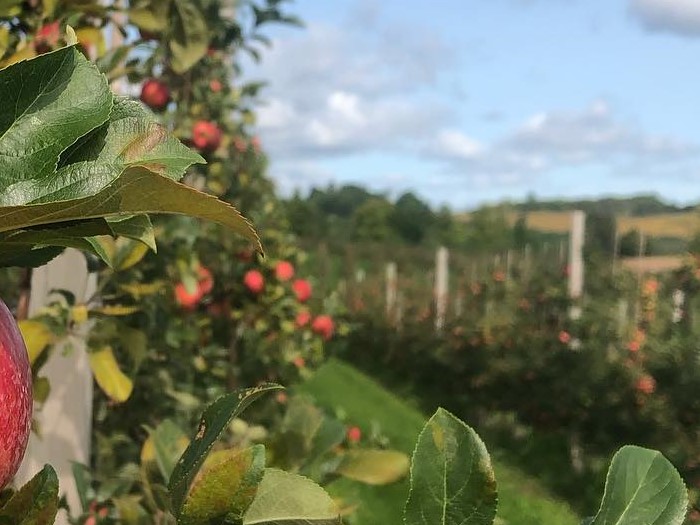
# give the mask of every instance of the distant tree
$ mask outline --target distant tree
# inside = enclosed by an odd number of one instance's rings
[[[353,239],[357,241],[370,241],[379,242],[388,241],[394,235],[391,226],[391,221],[393,210],[393,205],[384,198],[374,197],[366,201],[356,209],[352,216],[351,225]]]
[[[454,214],[450,208],[446,206],[442,206],[435,214],[433,225],[429,234],[429,238],[434,241],[433,244],[449,247],[456,247],[463,243],[464,236],[464,232],[461,224],[455,220]]]
[[[350,218],[356,210],[368,200],[375,196],[363,188],[352,185],[346,185],[339,188],[331,186],[324,190],[313,189],[308,200],[315,205],[322,213],[329,215],[334,215],[345,218]]]
[[[395,203],[393,212],[391,218],[391,223],[394,230],[400,238],[409,243],[414,244],[420,244],[426,236],[426,234],[432,227],[436,218],[428,205],[419,199],[412,193],[405,193]]]
[[[466,246],[470,251],[481,252],[493,252],[506,250],[513,245],[513,232],[507,220],[506,210],[502,207],[485,207],[471,213],[469,221],[466,225]]]
[[[520,214],[513,228],[513,246],[518,249],[523,249],[530,241],[531,243],[530,233],[527,227],[527,222],[525,214]]]
[[[650,255],[653,251],[651,239],[647,238],[644,241],[644,245],[640,246],[642,241],[640,232],[636,229],[633,229],[620,236],[618,247],[618,255],[625,257],[632,257],[640,255],[640,247],[642,250],[642,255]]]
[[[310,199],[303,199],[297,191],[292,198],[285,203],[288,220],[293,233],[303,238],[317,238],[322,237],[326,234],[325,227],[326,223],[323,218],[323,215]]]
[[[585,246],[586,252],[590,255],[597,254],[612,255],[615,249],[616,220],[614,214],[606,213],[592,212],[587,214],[586,223],[586,231]]]

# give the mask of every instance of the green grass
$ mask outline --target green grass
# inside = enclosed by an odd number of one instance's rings
[[[337,360],[331,360],[320,368],[310,380],[298,387],[300,391],[311,395],[322,406],[334,411],[343,411],[349,423],[356,424],[365,432],[369,432],[373,423],[380,424],[382,433],[390,438],[392,447],[411,454],[420,431],[427,418],[413,407],[383,388],[373,380],[351,366]],[[517,469],[502,462],[494,461],[499,495],[498,525],[578,525],[581,521],[567,504],[561,502],[550,496],[540,484]],[[330,492],[346,501],[360,504],[355,515],[355,522],[359,525],[401,525],[403,507],[408,491],[408,480],[385,487],[372,487],[342,480],[332,484],[329,488]]]

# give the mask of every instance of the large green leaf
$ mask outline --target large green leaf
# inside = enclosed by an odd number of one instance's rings
[[[98,256],[110,266],[114,266],[113,254],[105,249],[105,245],[101,240],[104,236],[117,237],[124,237],[137,240],[152,250],[156,250],[153,228],[148,215],[137,215],[133,216],[120,216],[106,219],[101,218],[52,224],[0,233],[0,267],[18,266],[25,267],[35,267],[44,264],[61,252],[63,248],[70,247],[93,253]]]
[[[33,266],[45,263],[67,246],[91,252],[111,263],[103,245],[93,238],[100,235],[130,236],[154,248],[152,229],[146,219],[122,221],[131,215],[150,213],[179,213],[217,221],[259,245],[259,240],[246,220],[231,206],[176,182],[192,164],[204,162],[201,156],[185,147],[136,102],[114,98],[103,75],[72,45],[0,70],[0,94],[5,102],[0,109],[0,233],[7,233],[0,238],[0,266],[20,265]],[[83,224],[86,219],[106,219],[106,223],[93,220]]]
[[[250,506],[254,499],[265,470],[265,449],[263,445],[258,445],[242,450],[230,449],[212,453],[195,479],[185,501],[179,521],[180,525],[196,525],[210,523],[223,519],[230,523],[240,523],[244,513]]]
[[[113,98],[105,77],[72,45],[0,70],[0,98],[3,102],[0,112],[0,206],[25,204],[70,182],[57,180],[55,176],[59,155],[78,139],[107,121],[112,110]]]
[[[259,238],[250,224],[235,208],[220,200],[143,168],[130,168],[112,184],[94,196],[68,202],[64,201],[26,206],[0,207],[0,232],[40,225],[75,220],[123,214],[156,213],[168,213],[183,214],[220,223],[251,241],[261,250]]]
[[[673,466],[660,452],[635,446],[625,446],[617,452],[613,459],[608,472],[602,504],[591,525],[678,525],[683,524],[687,510],[688,500],[687,490],[680,476]]]
[[[0,522],[4,525],[52,525],[58,509],[58,478],[52,467],[47,465],[28,483],[17,492],[0,510]]]
[[[177,73],[184,73],[196,64],[207,52],[209,45],[209,33],[206,20],[194,1],[190,0],[174,0],[176,20],[173,29],[173,33],[170,48],[172,54],[171,67]]]
[[[486,447],[474,430],[444,409],[438,409],[422,430],[413,455],[411,471],[411,487],[405,510],[405,525],[491,525],[495,517],[497,504],[496,482]]]
[[[170,492],[173,511],[175,515],[179,517],[187,494],[194,479],[215,442],[233,418],[237,417],[252,403],[266,393],[283,388],[278,385],[270,384],[238,391],[220,397],[205,410],[200,421],[197,433],[175,467],[170,478],[168,487]]]
[[[309,479],[301,476],[276,469],[267,468],[265,472],[263,479],[258,488],[257,495],[243,518],[243,525],[333,525],[342,523],[337,506],[327,493],[318,485]]]
[[[117,98],[108,122],[82,138],[61,155],[61,166],[57,175],[63,178],[64,172],[69,172],[73,181],[79,180],[82,173],[94,171],[107,174],[110,182],[120,175],[127,167],[140,166],[178,181],[190,165],[197,163],[203,163],[205,159],[185,146],[173,136],[147,111],[137,102],[122,98]],[[72,187],[61,193],[52,195],[51,200],[72,199],[93,194],[89,186],[87,192],[76,194],[76,188]],[[45,198],[34,202],[46,202]],[[108,176],[111,169],[113,177]]]

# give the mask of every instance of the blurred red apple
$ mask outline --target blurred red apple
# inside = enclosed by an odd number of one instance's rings
[[[302,310],[297,314],[296,319],[296,325],[298,328],[302,328],[309,324],[311,320],[311,313],[307,310]]]
[[[331,317],[327,315],[320,315],[313,320],[312,327],[313,332],[321,336],[326,340],[330,340],[333,335],[335,330],[335,326],[333,321]]]
[[[47,53],[49,52],[58,46],[61,34],[59,21],[55,21],[39,28],[34,41],[34,45],[35,51],[39,54]]]
[[[220,146],[223,134],[221,130],[216,123],[209,121],[199,121],[194,124],[192,131],[192,142],[196,148],[203,152],[213,152]]]
[[[170,90],[166,84],[156,79],[149,79],[143,83],[140,100],[154,111],[161,111],[165,109],[170,100]]]
[[[212,79],[209,84],[210,90],[215,93],[216,93],[220,92],[223,88],[223,86],[220,80],[216,79]]]
[[[6,305],[0,299],[0,489],[4,488],[14,476],[24,455],[28,440],[32,416],[32,376],[26,348],[16,322]]]
[[[298,279],[293,282],[292,288],[298,300],[303,303],[309,300],[311,296],[312,292],[311,285],[307,280],[302,279]]]
[[[352,426],[347,429],[346,435],[349,442],[354,444],[359,442],[361,439],[362,433],[360,428],[356,426]]]
[[[244,284],[249,291],[255,294],[260,294],[264,289],[265,284],[263,275],[259,271],[255,270],[249,270],[244,276]]]
[[[282,282],[288,281],[294,276],[295,272],[293,265],[287,261],[279,261],[275,267],[275,274],[278,280]]]
[[[194,309],[204,296],[212,291],[214,282],[211,272],[205,266],[199,266],[197,271],[198,273],[198,281],[196,289],[192,292],[188,291],[184,283],[180,282],[175,287],[175,295],[176,301],[182,308],[189,309]]]

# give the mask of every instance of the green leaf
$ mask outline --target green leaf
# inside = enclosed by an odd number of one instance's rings
[[[239,416],[247,407],[260,397],[269,392],[282,389],[279,385],[269,384],[254,388],[242,390],[222,396],[209,406],[203,413],[196,435],[174,468],[169,483],[169,487],[174,515],[179,517],[183,506],[185,497],[194,479],[212,447],[232,419]]]
[[[128,167],[140,166],[178,181],[190,165],[198,163],[204,163],[204,159],[198,154],[185,146],[165,129],[154,117],[137,102],[119,97],[115,102],[108,122],[82,138],[62,154],[60,167],[57,176],[65,178],[65,173],[69,173],[74,185],[65,192],[52,195],[51,200],[73,199],[94,194],[92,187],[95,183],[91,181],[89,189],[82,193],[76,193],[76,180],[80,180],[84,174],[98,174],[110,182],[120,175]]]
[[[112,230],[112,235],[129,238],[141,242],[154,252],[157,252],[157,248],[155,238],[153,225],[148,215],[136,215],[130,216],[107,217],[106,220]]]
[[[51,466],[46,465],[38,474],[15,494],[0,510],[0,522],[4,525],[53,525],[58,507],[58,477]]]
[[[440,407],[430,419],[421,432],[413,455],[411,471],[411,487],[405,510],[405,525],[491,525],[495,517],[497,504],[496,482],[486,447],[474,430]]]
[[[410,461],[407,455],[398,451],[386,450],[351,450],[344,455],[341,463],[335,472],[349,479],[372,485],[383,485],[393,483],[403,478],[408,473]]]
[[[107,121],[112,108],[113,98],[105,78],[75,47],[67,47],[13,65],[0,71],[0,97],[3,101],[3,109],[0,114],[0,206],[27,204],[40,197],[55,190],[57,185],[66,185],[71,181],[59,181],[54,178],[58,159],[62,152],[78,139]]]
[[[591,525],[679,525],[683,523],[687,512],[688,498],[687,490],[680,476],[673,466],[660,452],[634,446],[625,446],[615,454],[608,472],[602,504]]]
[[[183,507],[179,521],[179,525],[197,525],[203,523],[211,523],[225,518],[227,522],[239,522],[253,501],[265,470],[265,450],[263,445],[257,445],[243,450],[225,450],[212,453],[195,479]]]
[[[147,5],[131,9],[127,12],[131,23],[143,30],[157,33],[166,30],[169,24],[169,13],[171,5],[171,0],[155,0]]]
[[[177,73],[182,74],[194,66],[207,52],[209,45],[209,33],[205,17],[192,0],[174,0],[176,19],[173,30],[173,38],[170,42],[170,49],[172,54],[171,67]]]
[[[69,203],[61,202],[0,208],[0,232],[44,224],[122,214],[155,213],[167,213],[182,214],[213,221],[221,224],[254,243],[258,250],[262,251],[259,239],[249,222],[234,208],[225,202],[142,168],[130,168],[118,180],[95,196],[76,200]]]
[[[337,506],[324,489],[309,479],[301,476],[276,469],[267,468],[265,472],[263,479],[258,488],[257,495],[243,518],[243,525],[329,525],[342,523]]]
[[[180,457],[189,444],[189,440],[184,432],[172,421],[166,419],[160,423],[150,435],[153,445],[153,449],[156,462],[165,481],[167,483]]]

